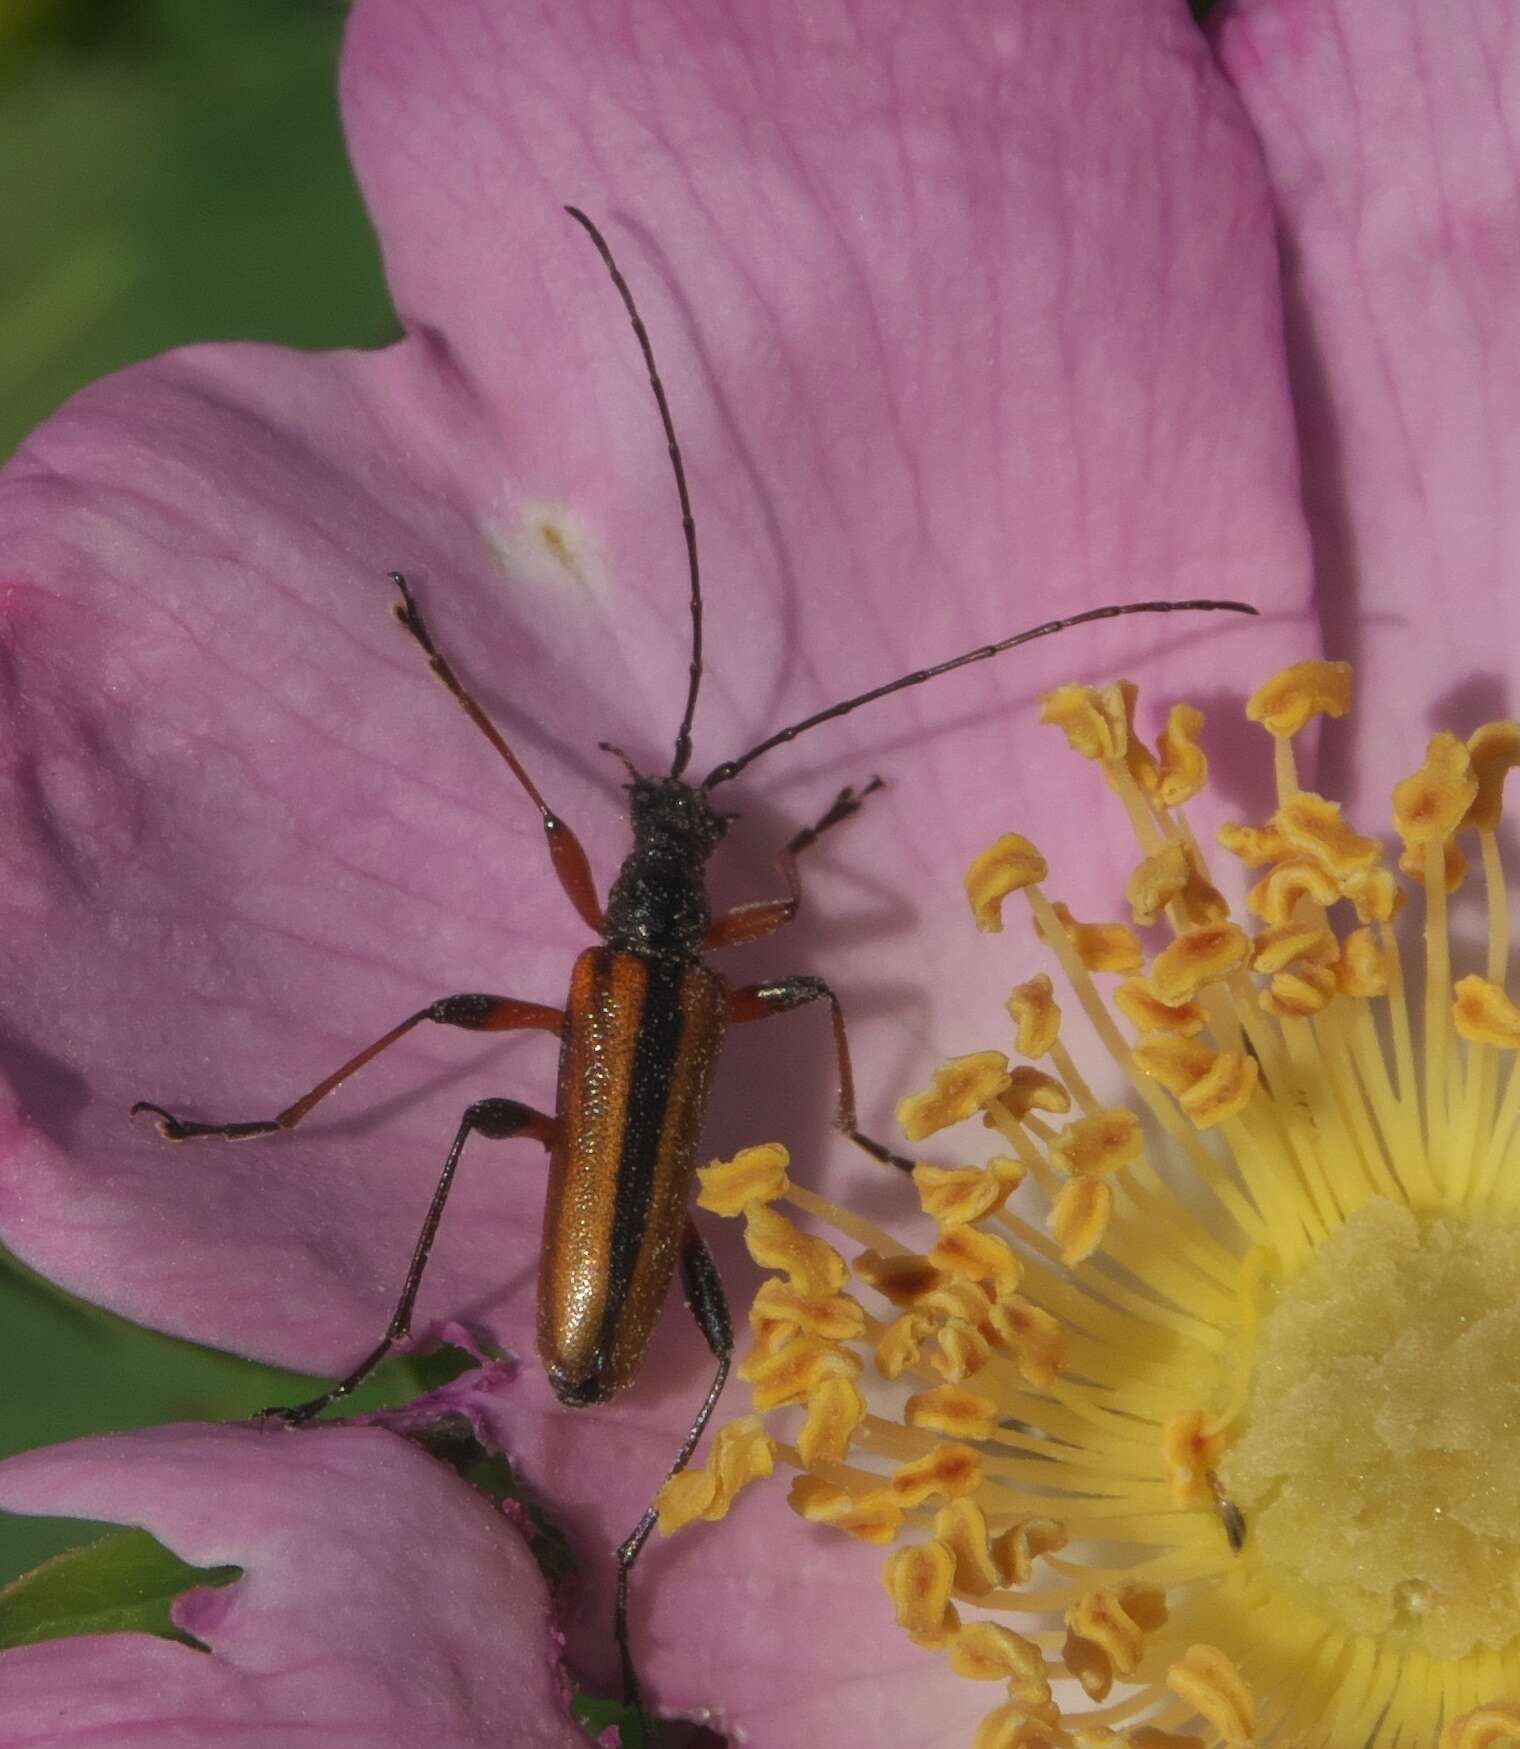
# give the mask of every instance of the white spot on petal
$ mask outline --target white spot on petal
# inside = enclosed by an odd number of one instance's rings
[[[598,545],[577,512],[563,504],[526,501],[518,506],[508,522],[484,522],[482,529],[487,549],[513,581],[558,590],[568,587],[600,595],[605,592],[606,572]]]

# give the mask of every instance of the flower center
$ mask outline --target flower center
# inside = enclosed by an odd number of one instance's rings
[[[1306,1606],[1345,1629],[1385,1637],[1393,1647],[1456,1660],[1484,1647],[1498,1650],[1520,1635],[1520,1465],[1504,1459],[1520,1428],[1520,1231],[1446,1216],[1422,1224],[1408,1208],[1380,1199],[1364,1206],[1322,1244],[1307,1268],[1282,1291],[1261,1325],[1245,1432],[1220,1466],[1229,1495],[1246,1513],[1259,1557]]]
[[[784,1149],[753,1149],[700,1171],[702,1208],[744,1217],[750,1255],[772,1271],[749,1312],[755,1342],[739,1369],[758,1413],[723,1429],[703,1470],[677,1475],[660,1497],[661,1527],[723,1516],[739,1487],[781,1465],[798,1471],[788,1498],[802,1518],[887,1547],[884,1584],[900,1627],[962,1677],[1007,1685],[969,1749],[1520,1749],[1520,1337],[1520,1004],[1505,989],[1515,930],[1499,839],[1505,774],[1520,764],[1520,723],[1432,737],[1423,767],[1393,789],[1400,871],[1423,897],[1423,980],[1410,976],[1395,919],[1411,893],[1336,803],[1301,786],[1294,737],[1350,707],[1350,668],[1307,661],[1275,675],[1246,705],[1273,737],[1277,806],[1265,824],[1226,823],[1216,842],[1259,876],[1234,912],[1184,811],[1208,779],[1198,710],[1175,704],[1154,752],[1134,734],[1134,687],[1058,688],[1041,708],[1118,797],[1142,851],[1125,889],[1131,921],[1082,922],[1045,889],[1051,870],[1032,840],[1007,832],[971,864],[965,890],[978,928],[996,935],[1016,899],[1063,976],[1026,976],[1006,1001],[1020,1064],[993,1048],[950,1060],[897,1108],[900,1130],[913,1145],[979,1116],[996,1134],[994,1158],[914,1166],[913,1189],[936,1234],[925,1250],[789,1181]],[[1069,1048],[1061,1003],[1078,1008],[1131,1097],[1114,1105]],[[1451,930],[1451,898],[1463,887],[1488,910],[1487,951],[1474,971],[1470,929]],[[779,1202],[836,1231],[850,1256],[791,1222]],[[1476,839],[1483,883],[1471,882],[1458,834]]]

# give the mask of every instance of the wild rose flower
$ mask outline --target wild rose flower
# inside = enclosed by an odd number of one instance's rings
[[[547,1589],[521,1534],[473,1488],[397,1434],[379,1427],[333,1427],[313,1439],[283,1439],[249,1426],[159,1428],[24,1454],[0,1469],[0,1506],[9,1511],[114,1519],[143,1526],[195,1567],[244,1569],[232,1585],[191,1589],[174,1607],[175,1624],[207,1652],[137,1632],[47,1641],[0,1656],[0,1707],[6,1743],[110,1742],[117,1749],[238,1739],[270,1745],[309,1741],[376,1749],[391,1745],[511,1743],[529,1749],[568,1749],[587,1740],[566,1714],[547,1625]]]
[[[962,1677],[1006,1688],[975,1734],[976,1749],[1186,1749],[1268,1742],[1492,1744],[1520,1731],[1513,1427],[1520,1244],[1513,1231],[1520,1010],[1502,988],[1512,929],[1499,837],[1504,779],[1520,758],[1520,724],[1433,737],[1425,764],[1394,790],[1393,820],[1426,921],[1423,991],[1410,977],[1393,923],[1408,891],[1335,802],[1300,785],[1295,743],[1316,720],[1351,708],[1350,665],[1310,661],[1290,667],[1253,695],[1247,713],[1273,735],[1279,794],[1269,820],[1224,826],[1212,855],[1190,832],[1188,810],[1208,780],[1193,707],[1174,707],[1157,755],[1134,733],[1132,693],[1070,686],[1048,695],[1044,714],[1104,776],[1140,840],[1124,920],[1079,923],[1052,895],[1061,877],[1026,837],[1008,833],[973,863],[965,885],[978,928],[1001,934],[1005,907],[1021,894],[1052,970],[1023,978],[1008,1001],[1020,1064],[994,1048],[951,1061],[898,1111],[915,1142],[980,1114],[994,1142],[913,1174],[934,1235],[921,1246],[787,1181],[784,1150],[752,1149],[703,1171],[702,1207],[744,1216],[751,1255],[777,1273],[754,1299],[747,1379],[758,1414],[719,1430],[712,1460],[661,1491],[665,1528],[724,1516],[736,1489],[786,1463],[799,1515],[890,1551],[883,1573],[900,1627]],[[1489,935],[1476,971],[1453,965],[1466,860],[1458,834],[1480,847]],[[1233,858],[1258,876],[1237,913],[1212,879]],[[851,1256],[802,1231],[775,1204],[784,1198],[838,1232]],[[1090,1055],[1129,1083],[1125,1100],[1100,1097]],[[1097,1035],[1095,1052],[1073,1050],[1067,1007]],[[802,1409],[780,1444],[763,1416]]]
[[[978,1749],[1259,1743],[1491,1745],[1520,1731],[1507,1432],[1513,1399],[1515,1009],[1503,989],[1511,938],[1499,800],[1520,729],[1480,720],[1507,696],[1475,642],[1490,612],[1505,624],[1503,459],[1515,392],[1508,305],[1494,279],[1514,258],[1516,189],[1507,169],[1499,33],[1387,10],[1256,5],[1228,17],[1218,44],[1256,119],[1281,190],[1300,415],[1329,625],[1370,648],[1359,698],[1312,787],[1299,730],[1350,705],[1350,671],[1306,663],[1265,688],[1251,713],[1276,736],[1277,805],[1206,849],[1214,869],[1240,856],[1256,866],[1248,910],[1229,918],[1195,866],[1179,804],[1195,782],[1180,759],[1168,797],[1129,732],[1123,695],[1054,694],[1046,707],[1100,761],[1143,839],[1126,921],[1074,929],[1049,907],[1074,862],[1009,839],[972,865],[967,894],[989,927],[1007,890],[1025,889],[1065,997],[1037,976],[1014,991],[1018,1045],[1039,1067],[965,1059],[903,1113],[914,1129],[985,1108],[1007,1158],[978,1169],[918,1174],[938,1237],[907,1253],[896,1230],[764,1180],[754,1158],[712,1174],[711,1199],[735,1176],[837,1223],[853,1256],[863,1327],[850,1342],[813,1340],[806,1414],[777,1453],[800,1471],[791,1496],[802,1515],[895,1546],[884,1572],[902,1626],[960,1674],[1008,1685],[974,1737]],[[755,1405],[778,1400],[790,1346],[767,1350],[804,1300],[795,1279],[756,1300]],[[854,1352],[862,1375],[919,1362],[912,1394],[853,1426]],[[1128,1103],[1099,1103],[1094,1061],[1062,1041],[1085,1012],[1130,1088]],[[771,1267],[798,1266],[786,1222],[759,1200],[760,1253]],[[998,1208],[1026,1172],[1047,1195],[1048,1227]],[[1424,918],[1422,957],[1386,915],[1410,893]],[[1382,565],[1407,622],[1357,614],[1358,588],[1382,602]],[[1369,829],[1382,816],[1404,841],[1397,886]],[[1136,1154],[1133,1108],[1155,1114],[1162,1146]],[[672,1521],[700,1496],[700,1475],[666,1492]],[[1173,929],[1140,942],[1133,928],[1169,910]],[[1468,741],[1429,729],[1455,717]]]
[[[780,940],[768,969],[809,965],[848,993],[868,1127],[928,1058],[973,1044],[970,992],[1002,980],[935,894],[1009,815],[1091,841],[1055,761],[1029,755],[1035,693],[1072,673],[1132,672],[1150,691],[1235,690],[1312,647],[1265,183],[1242,115],[1186,20],[1162,5],[980,9],[877,22],[749,7],[722,21],[664,10],[610,27],[597,8],[360,5],[345,64],[347,121],[410,339],[380,357],[307,360],[249,348],[201,348],[99,386],[42,431],[10,471],[4,492],[18,829],[8,849],[19,1041],[3,1215],[8,1242],[65,1285],[155,1324],[310,1368],[343,1371],[382,1329],[443,1145],[467,1099],[497,1091],[549,1105],[550,1069],[522,1045],[410,1039],[302,1132],[192,1160],[120,1125],[135,1097],[214,1117],[269,1115],[363,1040],[439,993],[484,985],[551,1002],[581,936],[547,870],[536,821],[386,620],[386,568],[419,574],[430,618],[606,877],[616,859],[615,772],[589,750],[604,735],[647,764],[667,749],[688,658],[678,529],[641,369],[608,287],[557,205],[575,199],[605,219],[655,335],[699,504],[713,658],[697,732],[719,758],[823,702],[1017,624],[1120,595],[1246,594],[1278,617],[1230,634],[1129,625],[1032,651],[806,742],[751,790],[750,867],[837,786],[883,766],[893,784],[829,852],[844,893],[810,882],[811,924]],[[640,1647],[652,1691],[669,1706],[711,1705],[758,1741],[962,1741],[987,1708],[898,1642],[870,1567],[752,1493],[719,1533],[680,1536],[641,1572]],[[705,1363],[677,1317],[641,1391],[593,1420],[560,1411],[531,1371],[513,1394],[513,1452],[591,1550],[626,1531],[684,1429]],[[466,1160],[417,1319],[462,1312],[527,1353],[540,1180],[532,1164],[482,1149]],[[1296,7],[1254,8],[1221,41],[1273,154],[1304,135],[1293,75],[1323,37]],[[784,1030],[735,1043],[714,1142],[767,1135],[810,1050]],[[831,1158],[828,1190],[874,1212],[896,1189]],[[1089,854],[1067,892],[1081,915],[1111,898],[1112,873]],[[1342,35],[1375,80],[1383,27],[1349,8]],[[822,1084],[792,1151],[822,1161]],[[912,944],[884,988],[879,942]],[[574,1651],[605,1675],[607,1649],[581,1634]],[[1257,817],[1270,805],[1260,786],[1231,800]],[[1317,357],[1300,327],[1299,377]],[[502,900],[481,903],[486,861]]]

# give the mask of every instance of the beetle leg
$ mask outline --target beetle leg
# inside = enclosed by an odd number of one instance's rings
[[[685,1469],[717,1405],[729,1373],[733,1349],[731,1318],[720,1276],[711,1254],[692,1220],[688,1216],[683,1235],[681,1255],[682,1284],[686,1300],[718,1364],[716,1376],[667,1475],[667,1481]],[[618,1571],[614,1629],[622,1665],[625,1699],[631,1706],[639,1706],[639,1691],[628,1636],[629,1574],[657,1521],[658,1507],[653,1502],[616,1552]]]
[[[334,1402],[351,1393],[397,1345],[410,1335],[412,1313],[465,1141],[473,1131],[493,1140],[527,1135],[549,1149],[555,1140],[558,1120],[515,1100],[496,1098],[477,1102],[467,1109],[452,1143],[413,1251],[402,1292],[383,1339],[349,1374],[320,1396],[293,1407],[262,1410],[259,1420],[274,1419],[293,1425],[305,1423]]]
[[[565,1020],[561,1010],[532,1002],[481,994],[463,994],[444,997],[413,1014],[341,1066],[273,1119],[214,1124],[184,1121],[154,1103],[141,1100],[132,1106],[130,1116],[149,1111],[158,1118],[157,1129],[166,1140],[179,1141],[213,1136],[238,1141],[296,1127],[320,1101],[356,1072],[424,1021],[479,1031],[537,1029],[559,1033]]]
[[[759,1020],[820,1001],[828,1001],[831,1009],[839,1085],[836,1127],[876,1160],[911,1173],[915,1163],[862,1132],[857,1126],[853,1076],[843,1013],[837,996],[822,979],[808,975],[796,975],[740,988],[731,993],[728,1019],[734,1024]]]
[[[390,572],[389,579],[401,593],[401,600],[393,606],[395,616],[424,652],[433,673],[449,691],[508,766],[541,815],[551,858],[559,883],[579,915],[595,933],[602,932],[603,914],[586,854],[573,832],[550,808],[500,732],[435,645],[402,572]]]
[[[882,786],[882,780],[874,775],[858,792],[851,785],[841,790],[827,811],[815,824],[798,832],[786,843],[776,862],[788,892],[785,898],[757,901],[738,906],[712,921],[704,943],[708,951],[762,939],[794,920],[801,903],[801,885],[796,859],[816,842],[822,834],[857,813],[865,798]]]

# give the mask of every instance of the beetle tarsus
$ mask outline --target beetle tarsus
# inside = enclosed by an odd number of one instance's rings
[[[129,1117],[135,1117],[144,1112],[153,1114],[157,1120],[155,1127],[161,1137],[172,1142],[214,1137],[235,1142],[250,1139],[277,1131],[283,1126],[276,1120],[245,1121],[222,1124],[211,1124],[182,1120],[158,1105],[140,1100],[131,1107]]]
[[[849,1139],[864,1151],[880,1162],[902,1172],[912,1174],[917,1163],[911,1159],[897,1153],[858,1129],[853,1129],[847,1132]]]

